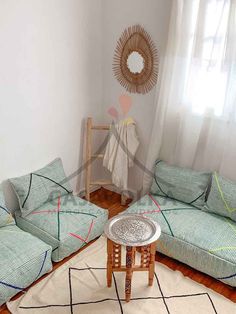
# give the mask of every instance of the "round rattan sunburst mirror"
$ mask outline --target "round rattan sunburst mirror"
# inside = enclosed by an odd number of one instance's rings
[[[158,77],[158,56],[156,47],[151,37],[141,25],[135,25],[125,29],[118,41],[113,62],[113,69],[115,77],[124,88],[131,93],[147,94],[156,84]]]

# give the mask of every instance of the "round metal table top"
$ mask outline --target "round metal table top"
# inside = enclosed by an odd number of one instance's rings
[[[127,246],[144,246],[150,244],[155,241],[160,237],[161,233],[161,229],[158,223],[153,220],[142,215],[135,214],[131,214],[120,214],[108,220],[105,226],[104,231],[106,236],[115,243]]]

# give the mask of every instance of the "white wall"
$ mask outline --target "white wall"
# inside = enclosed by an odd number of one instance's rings
[[[57,156],[61,156],[65,167],[66,173],[69,174],[76,170],[81,162],[82,128],[83,119],[89,115],[100,117],[100,105],[102,101],[102,88],[101,39],[103,35],[101,31],[101,0],[1,0],[0,5],[0,124],[0,183],[10,177],[20,176],[45,165]],[[8,204],[12,207],[17,206],[11,194],[7,193]],[[4,184],[6,192],[8,187]]]
[[[125,28],[133,24],[139,23],[150,33],[159,51],[160,63],[164,52],[168,28],[171,0],[55,0],[1,0],[0,5],[0,148],[0,183],[3,181],[9,207],[16,207],[16,203],[6,182],[8,178],[22,175],[40,168],[56,157],[61,155],[67,175],[73,173],[82,162],[83,130],[84,118],[90,115],[98,122],[109,122],[110,118],[106,111],[109,106],[118,104],[119,95],[126,92],[122,86],[116,81],[112,71],[112,62],[117,40]],[[138,159],[145,164],[147,146],[152,124],[152,117],[155,105],[155,88],[150,93],[143,95],[131,94],[134,103],[130,114],[137,122],[141,146],[138,152]],[[131,188],[139,188],[141,184],[142,172],[134,168],[131,173]],[[72,186],[76,187],[75,179]],[[96,173],[101,167],[97,166]]]
[[[118,108],[118,99],[120,95],[127,92],[119,83],[115,78],[112,69],[113,57],[117,42],[124,29],[134,24],[140,24],[148,31],[155,43],[159,53],[160,65],[161,67],[165,50],[167,38],[172,0],[118,0],[103,0],[103,38],[104,42],[103,59],[104,90],[103,97],[103,105],[104,117],[108,122],[110,119],[106,112],[111,105],[116,105]],[[133,101],[133,105],[130,114],[137,122],[137,127],[140,140],[140,147],[137,154],[139,161],[143,164],[145,164],[146,157],[153,120],[153,115],[156,104],[155,101],[157,94],[156,88],[153,88],[147,95],[131,94]],[[142,183],[142,177],[143,173],[138,167],[134,167],[130,174],[130,188],[136,190],[140,188]]]

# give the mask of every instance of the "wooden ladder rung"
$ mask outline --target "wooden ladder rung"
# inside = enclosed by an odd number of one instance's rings
[[[92,126],[91,129],[94,130],[110,130],[110,126],[108,126],[102,125],[104,126],[100,125],[102,126]]]
[[[92,155],[92,158],[103,158],[104,156],[104,154],[96,154]]]
[[[104,185],[110,185],[114,184],[110,181],[95,181],[93,182],[92,182],[89,184],[93,186],[94,185],[99,185],[103,186]]]

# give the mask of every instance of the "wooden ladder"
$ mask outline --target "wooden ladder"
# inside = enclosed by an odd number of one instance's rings
[[[93,160],[97,158],[101,158],[101,160],[104,156],[104,154],[93,154],[92,151],[92,133],[94,130],[103,131],[109,131],[111,126],[107,125],[93,125],[92,117],[88,117],[90,118],[87,118],[86,143],[86,166],[85,187],[85,191],[86,195],[85,195],[87,200],[90,201],[90,188],[93,186],[100,185],[98,186],[112,185],[112,181],[97,181],[91,182],[91,167]]]

